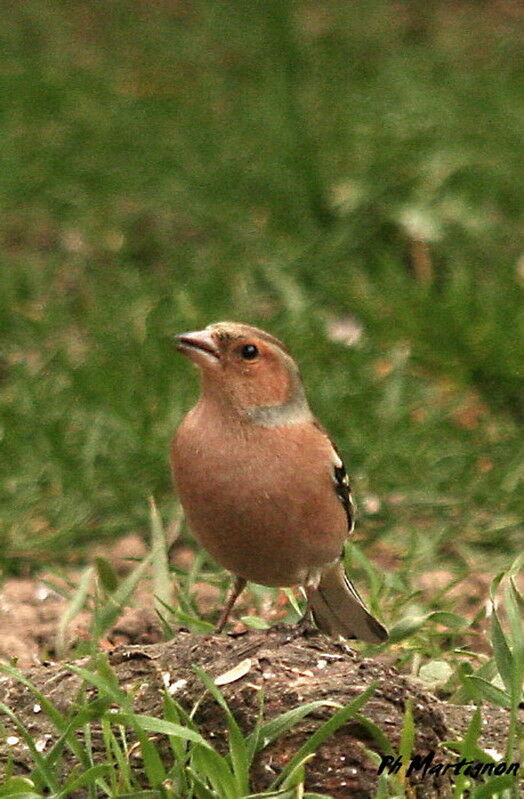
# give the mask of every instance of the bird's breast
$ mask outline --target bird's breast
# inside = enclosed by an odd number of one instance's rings
[[[207,426],[195,415],[189,414],[174,438],[172,449],[173,476],[192,532],[216,560],[227,569],[252,581],[268,585],[286,585],[303,582],[309,570],[334,560],[338,556],[347,533],[345,513],[335,493],[330,472],[330,443],[321,433],[310,425],[286,427],[284,436],[281,429],[238,425],[232,430],[219,425]]]

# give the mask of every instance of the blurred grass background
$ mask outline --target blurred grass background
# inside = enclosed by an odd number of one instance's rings
[[[521,546],[524,405],[522,394],[524,269],[519,224],[522,201],[522,6],[513,2],[346,2],[177,0],[49,3],[32,0],[0,7],[0,201],[1,557],[4,571],[29,570],[39,563],[80,557],[85,543],[148,527],[148,494],[155,496],[166,519],[174,508],[167,461],[169,437],[198,391],[192,367],[170,349],[166,335],[227,318],[255,323],[284,338],[301,364],[312,405],[343,451],[361,510],[359,540],[400,574],[448,565],[456,571],[506,564]]]

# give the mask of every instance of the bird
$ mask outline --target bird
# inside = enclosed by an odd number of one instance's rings
[[[338,450],[310,409],[298,366],[284,344],[275,336],[249,324],[226,321],[211,324],[201,330],[183,333],[173,338],[176,349],[199,367],[202,388],[198,401],[183,419],[173,437],[170,456],[173,480],[191,532],[210,556],[234,576],[233,586],[215,630],[222,633],[236,600],[249,581],[266,586],[300,586],[304,590],[313,619],[320,631],[332,637],[355,638],[377,645],[388,639],[387,629],[370,613],[346,574],[343,563],[344,542],[354,528],[354,506],[347,474]]]

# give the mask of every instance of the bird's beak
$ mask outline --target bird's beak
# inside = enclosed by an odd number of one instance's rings
[[[219,357],[219,352],[210,330],[205,330],[184,333],[174,337],[174,345],[178,351],[199,365],[209,364],[217,361]]]

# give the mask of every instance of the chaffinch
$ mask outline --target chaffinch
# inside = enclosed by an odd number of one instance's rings
[[[219,322],[202,330],[176,336],[176,348],[200,368],[202,389],[198,402],[186,415],[174,437],[171,453],[172,474],[190,527],[197,539],[216,561],[237,576],[231,594],[216,629],[222,631],[235,601],[249,580],[267,586],[303,586],[317,627],[326,633],[378,643],[387,639],[387,630],[369,613],[345,573],[341,559],[344,541],[353,528],[354,510],[346,471],[337,450],[309,408],[298,367],[281,341],[258,328],[231,322]]]

